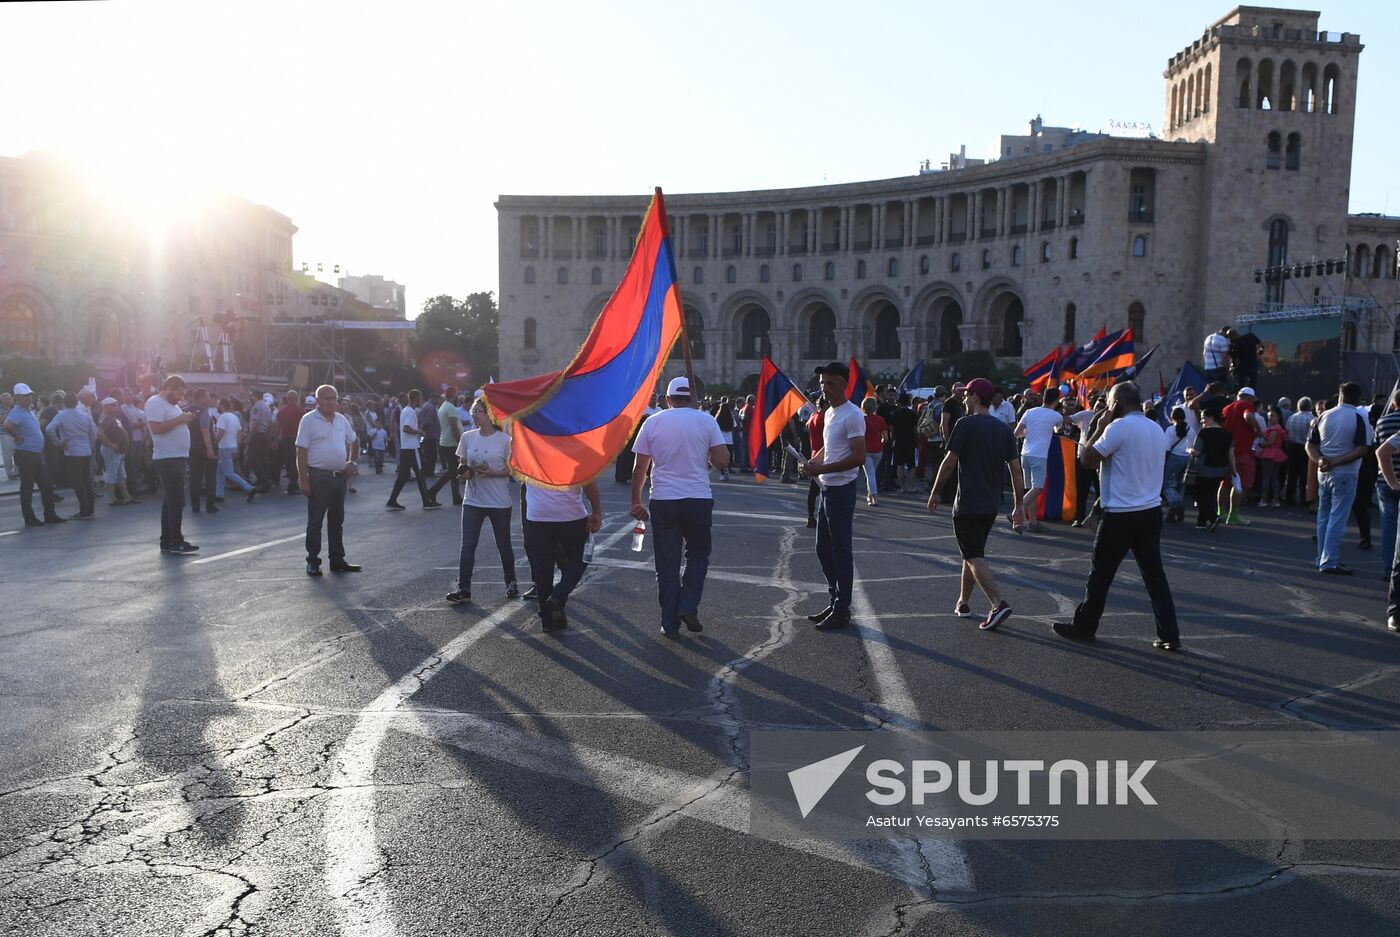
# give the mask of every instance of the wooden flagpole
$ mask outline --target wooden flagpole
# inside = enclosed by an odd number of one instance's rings
[[[693,365],[688,335],[688,322],[681,296],[678,276],[674,286],[678,303],[681,323],[680,337],[683,353],[686,380],[691,393],[691,398],[694,405],[699,406],[699,398],[693,377]],[[669,226],[669,217],[665,210],[663,190],[659,186],[654,189],[657,209],[661,212],[661,221],[673,270],[678,270],[675,263],[674,247]]]

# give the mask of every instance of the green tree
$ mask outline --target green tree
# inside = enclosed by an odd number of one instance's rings
[[[439,295],[426,300],[416,322],[416,331],[412,344],[414,354],[421,364],[431,356],[446,352],[460,357],[469,366],[473,381],[483,382],[489,377],[499,373],[499,315],[493,292],[470,293],[464,300],[458,300],[448,295]]]

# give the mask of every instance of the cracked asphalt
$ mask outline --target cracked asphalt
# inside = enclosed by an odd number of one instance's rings
[[[947,514],[929,519],[920,499],[891,496],[857,515],[858,631],[818,634],[802,617],[825,603],[797,486],[716,483],[716,551],[702,611],[706,632],[671,643],[659,637],[650,555],[629,552],[624,488],[603,483],[608,522],[563,634],[544,636],[526,605],[506,600],[489,543],[481,546],[472,606],[448,607],[459,541],[455,511],[384,513],[389,476],[362,478],[347,520],[350,559],[367,567],[360,575],[304,577],[296,536],[304,521],[303,501],[276,494],[187,522],[203,563],[157,554],[158,505],[99,510],[99,520],[0,538],[0,935],[651,935],[1394,934],[1400,931],[1400,850],[1395,842],[1028,842],[775,843],[748,836],[748,731],[759,728],[1100,729],[1393,729],[1400,725],[1400,638],[1384,631],[1380,557],[1343,545],[1354,579],[1313,575],[1307,515],[1255,510],[1252,525],[1207,535],[1171,524],[1165,546],[1186,649],[1180,656],[1153,652],[1147,601],[1131,566],[1115,586],[1099,642],[1086,648],[1055,639],[1047,623],[1078,600],[1086,573],[1090,532],[1059,529],[1018,537],[1001,528],[991,539],[993,565],[1016,614],[995,634],[952,616],[957,560]]]

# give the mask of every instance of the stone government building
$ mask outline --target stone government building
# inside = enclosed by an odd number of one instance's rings
[[[950,168],[897,179],[781,190],[667,195],[667,206],[697,376],[708,383],[748,388],[765,353],[798,381],[818,362],[855,356],[873,373],[900,373],[920,358],[939,359],[967,349],[987,349],[1002,362],[1033,362],[1060,341],[1085,341],[1102,325],[1133,328],[1140,351],[1160,342],[1164,371],[1199,357],[1203,335],[1264,303],[1302,304],[1342,295],[1371,296],[1393,313],[1398,298],[1395,254],[1400,218],[1347,214],[1361,40],[1356,34],[1318,31],[1319,13],[1239,6],[1167,61],[1164,139],[1139,139],[1044,128],[1037,117],[1027,137],[1002,137],[1001,159],[977,165],[954,157]],[[498,203],[502,373],[508,379],[559,367],[568,362],[621,275],[646,208],[646,196],[500,196]],[[1256,282],[1254,268],[1349,255],[1345,274]],[[1395,340],[1393,318],[1382,313],[1359,338],[1389,352]]]

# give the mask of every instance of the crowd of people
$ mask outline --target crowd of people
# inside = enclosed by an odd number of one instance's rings
[[[883,385],[858,405],[848,400],[846,365],[834,362],[816,371],[821,390],[772,443],[771,465],[781,466],[780,482],[808,482],[807,521],[829,590],[827,607],[809,617],[823,631],[850,624],[853,571],[851,540],[857,499],[876,506],[881,495],[925,494],[930,513],[949,503],[963,571],[953,613],[967,619],[978,588],[990,603],[980,627],[994,629],[1012,614],[985,553],[990,533],[1002,517],[1017,534],[1036,530],[1054,454],[1071,448],[1074,488],[1073,511],[1061,520],[1097,526],[1084,602],[1056,631],[1071,640],[1091,640],[1118,566],[1132,552],[1153,605],[1158,648],[1177,650],[1181,642],[1158,543],[1164,523],[1183,523],[1193,500],[1197,531],[1249,524],[1249,513],[1294,504],[1316,513],[1316,569],[1324,575],[1352,575],[1339,552],[1350,519],[1359,529],[1358,549],[1371,549],[1371,497],[1379,507],[1383,573],[1392,585],[1387,626],[1400,626],[1395,534],[1400,505],[1400,399],[1362,402],[1360,386],[1346,382],[1334,398],[1261,405],[1238,359],[1165,414],[1130,381],[1084,396],[1053,385],[1006,396],[985,377],[933,390],[925,399]],[[162,502],[160,551],[178,556],[199,550],[182,535],[183,508],[215,514],[231,487],[249,500],[278,489],[308,499],[307,574],[321,576],[322,529],[327,530],[331,571],[354,572],[343,544],[345,500],[360,469],[382,475],[386,458],[398,465],[386,509],[405,510],[398,498],[412,478],[424,511],[442,507],[436,497],[447,486],[463,517],[458,581],[447,602],[469,603],[481,528],[490,521],[508,599],[519,597],[510,529],[517,502],[532,583],[525,597],[536,599],[545,630],[567,627],[566,602],[583,575],[603,513],[596,482],[559,491],[527,483],[512,493],[509,433],[494,422],[480,392],[436,391],[344,399],[329,384],[304,397],[297,390],[217,397],[172,374],[151,394],[116,388],[100,400],[91,389],[37,395],[23,382],[0,398],[6,473],[20,480],[20,511],[30,528],[95,517],[99,497],[115,508],[158,493]],[[753,473],[747,434],[757,413],[753,397],[692,400],[688,381],[678,377],[647,412],[617,463],[616,480],[631,487],[633,517],[651,524],[663,634],[702,630],[699,608],[711,545],[711,474]],[[58,513],[59,487],[71,489],[78,510],[66,518]],[[1237,341],[1224,330],[1206,341]],[[43,517],[32,504],[37,489]]]

